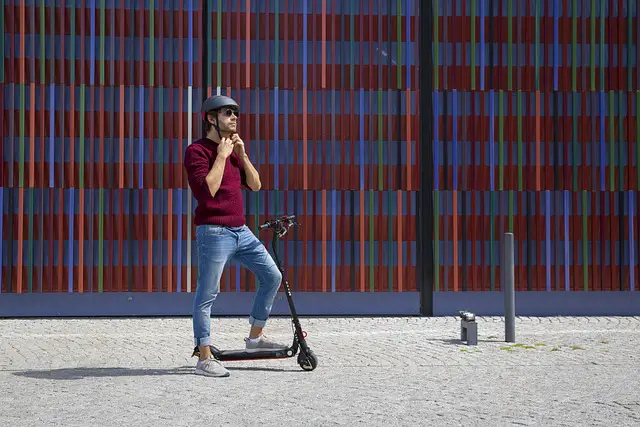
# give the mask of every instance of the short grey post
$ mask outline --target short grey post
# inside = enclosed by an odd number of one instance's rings
[[[503,276],[504,280],[503,284],[504,300],[505,330],[505,342],[515,342],[515,286],[514,282],[515,278],[514,269],[514,237],[513,233],[506,233],[504,237],[503,256],[503,262],[502,267],[504,270]]]

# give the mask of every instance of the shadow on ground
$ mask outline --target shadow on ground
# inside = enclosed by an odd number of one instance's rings
[[[77,380],[87,378],[114,377],[160,376],[171,375],[194,375],[194,366],[184,366],[182,367],[167,369],[140,369],[115,367],[97,368],[68,368],[48,370],[34,370],[13,372],[13,375],[34,379],[59,380]],[[253,367],[247,367],[225,366],[230,371],[256,371],[279,372],[291,372],[296,371],[292,369]]]

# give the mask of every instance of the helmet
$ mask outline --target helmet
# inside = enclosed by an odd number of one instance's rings
[[[210,111],[219,109],[223,107],[231,107],[237,111],[235,112],[239,112],[239,106],[236,101],[229,97],[220,95],[215,95],[206,99],[203,103],[201,108],[202,118],[206,122],[206,113],[210,112]]]

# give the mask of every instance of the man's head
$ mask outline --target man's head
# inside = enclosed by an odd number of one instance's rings
[[[205,100],[202,105],[201,111],[203,120],[207,123],[207,133],[214,128],[219,138],[230,135],[237,132],[237,119],[239,116],[239,106],[232,98],[219,95],[215,95]]]

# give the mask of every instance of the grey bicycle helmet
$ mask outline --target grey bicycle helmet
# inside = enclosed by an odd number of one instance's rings
[[[203,103],[201,108],[202,120],[208,123],[207,117],[207,113],[218,110],[225,107],[230,107],[236,111],[236,115],[240,114],[239,113],[239,106],[235,100],[229,97],[221,95],[215,95],[206,99]],[[217,113],[215,116],[215,124],[213,125],[218,133],[219,137],[221,137],[219,127]]]

